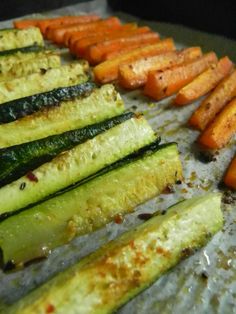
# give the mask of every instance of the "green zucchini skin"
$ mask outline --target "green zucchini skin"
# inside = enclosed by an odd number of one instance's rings
[[[89,126],[83,128],[65,132],[61,134],[52,136],[35,141],[14,146],[0,150],[0,187],[17,179],[30,171],[51,160],[60,153],[86,141],[107,130],[135,116],[133,113],[129,112],[99,123]],[[77,88],[74,92],[78,92]]]
[[[156,141],[108,167],[99,172],[95,175],[88,178],[59,195],[10,217],[0,223],[0,247],[3,253],[3,264],[6,269],[13,265],[17,266],[33,259],[45,256],[47,253],[43,248],[47,247],[50,250],[58,246],[66,243],[70,241],[76,236],[84,234],[100,228],[114,219],[117,214],[124,215],[132,211],[138,205],[160,193],[165,189],[168,184],[174,184],[177,180],[182,179],[182,169],[177,147],[174,143],[159,145],[159,138]]]
[[[0,106],[0,123],[7,123],[11,122],[38,111],[52,106],[57,106],[63,101],[70,100],[76,97],[85,97],[89,95],[93,90],[97,86],[91,82],[84,82],[86,83],[78,84],[73,86],[63,87],[56,88],[50,91],[33,95],[10,101],[5,103]]]
[[[175,205],[168,209],[166,215],[157,215],[135,228],[123,234],[59,274],[35,290],[8,309],[7,314],[41,314],[50,306],[55,314],[67,313],[72,314],[78,313],[83,314],[105,314],[112,313],[147,288],[166,272],[187,256],[186,251],[193,252],[206,244],[212,236],[218,232],[223,226],[223,217],[221,209],[221,194],[211,193],[189,199]]]
[[[75,146],[71,149],[63,152],[48,162],[41,165],[32,172],[27,174],[12,182],[0,188],[0,214],[12,212],[25,208],[27,206],[32,205],[61,190],[93,174],[102,169],[106,166],[128,155],[142,147],[150,143],[155,139],[155,135],[152,129],[146,120],[141,116],[136,116],[123,122],[85,142]],[[10,196],[14,194],[14,199]],[[22,184],[24,187],[22,190]]]
[[[9,56],[14,54],[23,53],[36,53],[44,51],[46,49],[42,46],[36,45],[31,45],[29,46],[18,48],[8,50],[0,51],[0,58],[4,56]]]

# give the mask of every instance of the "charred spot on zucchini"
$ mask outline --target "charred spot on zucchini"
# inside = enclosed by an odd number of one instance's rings
[[[223,226],[223,217],[221,209],[221,196],[215,192],[187,200],[170,208],[165,216],[155,216],[146,222],[123,234],[59,274],[23,298],[9,309],[8,314],[28,314],[33,313],[38,314],[44,312],[48,304],[52,304],[54,309],[60,313],[75,312],[83,314],[112,313],[147,288],[182,259],[182,252],[187,248],[192,252],[204,246],[208,241],[206,233],[216,234]]]
[[[18,213],[1,222],[0,225],[0,246],[3,251],[3,264],[10,260],[14,260],[16,265],[24,263],[32,259],[45,256],[42,247],[46,246],[51,249],[70,241],[76,236],[84,234],[100,228],[109,222],[114,220],[117,215],[122,216],[133,211],[136,206],[161,193],[167,184],[171,184],[175,182],[175,172],[177,171],[179,178],[182,178],[182,169],[177,147],[174,143],[159,145],[159,138],[152,143],[144,147],[124,158],[103,169],[92,176],[88,177],[80,182],[48,200]],[[17,228],[14,226],[21,226]]]
[[[36,169],[34,169],[34,174],[38,177],[38,182],[28,182],[26,188],[22,191],[18,190],[21,183],[26,181],[24,176],[4,186],[0,190],[0,214],[4,214],[8,212],[13,212],[35,203],[93,174],[116,161],[126,156],[144,146],[150,143],[155,139],[155,135],[152,129],[148,123],[143,117],[139,116],[127,120],[98,135],[93,138],[66,151],[57,156],[49,162],[45,163]],[[10,197],[13,193],[15,198]]]
[[[111,128],[135,116],[133,113],[129,112],[102,122],[88,126],[83,128],[70,131],[57,135],[55,135],[35,141],[2,149],[0,149],[0,187],[17,179],[30,171],[51,160],[62,152],[70,149],[77,145],[82,143]],[[28,174],[26,178],[29,178]]]
[[[0,106],[0,123],[7,123],[11,122],[38,111],[52,106],[57,106],[63,101],[71,100],[77,97],[85,97],[89,95],[93,90],[97,86],[91,82],[85,82],[85,83],[73,85],[74,86],[59,87],[47,92],[40,93],[7,102]]]

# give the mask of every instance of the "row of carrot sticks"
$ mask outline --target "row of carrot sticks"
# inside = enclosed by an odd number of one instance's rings
[[[94,78],[100,84],[116,81],[125,89],[143,88],[144,94],[156,100],[160,100],[166,97],[176,94],[172,104],[176,106],[184,106],[208,94],[189,119],[189,125],[201,131],[198,143],[209,149],[219,149],[225,146],[236,132],[236,72],[233,62],[226,56],[219,60],[214,52],[203,53],[200,47],[192,47],[177,51],[172,37],[161,40],[158,33],[154,32],[147,26],[140,27],[135,23],[122,24],[118,17],[109,17],[103,20],[96,14],[80,16],[65,16],[60,18],[14,21],[14,27],[22,28],[35,26],[39,27],[44,37],[59,45],[68,47],[71,53],[79,58],[86,58],[93,67]],[[236,189],[236,156],[225,177],[225,184]]]

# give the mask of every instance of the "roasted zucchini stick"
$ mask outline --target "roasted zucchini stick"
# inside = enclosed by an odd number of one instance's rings
[[[46,70],[59,67],[61,66],[61,60],[59,55],[51,53],[46,55],[38,56],[37,58],[33,58],[26,61],[28,62],[21,62],[15,63],[9,71],[4,73],[5,74],[0,75],[0,82],[2,81],[11,80],[18,77],[25,76],[29,75],[33,73],[44,73],[45,71]]]
[[[7,149],[0,150],[0,186],[7,184],[21,177],[30,171],[51,160],[62,152],[70,149],[77,145],[82,143],[111,128],[135,116],[130,112],[96,124],[79,129],[68,131],[59,135],[55,135],[35,141],[24,144],[11,147]]]
[[[10,101],[1,105],[0,108],[0,123],[6,123],[14,121],[18,119],[34,113],[48,107],[61,105],[62,101],[74,100],[78,97],[89,95],[96,85],[90,81],[85,83],[64,87],[56,88],[47,92],[36,94],[22,98]],[[38,115],[31,117],[35,120]],[[113,88],[114,94],[116,93]]]
[[[20,144],[57,134],[96,123],[122,113],[124,110],[124,105],[120,96],[114,89],[113,85],[105,85],[98,89],[94,89],[95,87],[93,83],[88,82],[78,85],[75,88],[74,94],[77,94],[77,97],[70,101],[65,101],[60,103],[54,102],[58,106],[34,114],[26,117],[14,122],[0,125],[0,148],[6,147]],[[34,108],[40,105],[39,97],[36,97],[35,102],[32,106]],[[50,104],[43,98],[42,103],[44,105]],[[1,108],[5,106],[0,104],[0,115],[1,113]],[[52,101],[57,97],[53,97],[48,100]],[[14,109],[18,110],[19,108],[15,105]],[[26,110],[30,109],[26,106]],[[20,102],[19,107],[22,106]],[[0,157],[2,151],[0,150]],[[64,96],[67,97],[66,93]]]
[[[31,293],[9,309],[5,314],[38,314],[47,312],[50,307],[55,314],[63,313],[72,314],[78,313],[83,314],[100,314],[112,313],[150,285],[168,270],[174,266],[181,260],[207,243],[212,236],[222,228],[223,222],[221,207],[221,195],[212,193],[186,200],[170,208],[165,215],[157,215],[134,229],[127,232],[77,263]]]
[[[154,140],[155,136],[152,129],[144,118],[140,116],[128,120],[112,128],[105,132],[98,135],[82,144],[76,146],[72,149],[65,152],[56,157],[51,161],[42,165],[31,173],[5,186],[0,189],[0,214],[10,213],[35,203],[95,173],[106,166],[114,162],[140,148],[150,143]]]
[[[4,51],[0,51],[0,74],[4,74],[10,71],[11,71],[15,64],[21,62],[25,62],[29,60],[44,56],[48,54],[53,53],[53,51],[45,50],[45,48],[38,46],[27,46],[29,47],[20,48]]]
[[[87,75],[86,77],[85,72],[88,68],[88,62],[79,62],[77,63],[73,63],[69,65],[65,65],[54,69],[50,69],[43,73],[34,73],[30,75],[14,79],[8,81],[0,82],[0,104],[16,99],[51,90],[55,88],[65,86],[63,87],[81,83],[87,80]]]
[[[81,235],[92,231],[101,227],[112,220],[118,214],[123,215],[132,211],[139,204],[149,199],[162,192],[168,184],[173,184],[177,180],[182,179],[182,171],[177,149],[176,144],[171,144],[159,145],[159,140],[149,145],[97,173],[93,179],[88,179],[83,183],[64,193],[36,206],[11,217],[0,223],[0,247],[3,253],[3,263],[6,267],[12,265],[12,261],[16,264],[23,263],[35,258],[45,256],[47,253],[44,248],[52,249],[69,241],[77,235]]]
[[[4,29],[0,30],[0,51],[8,50],[27,46],[34,45],[44,46],[44,43],[42,35],[39,28],[33,27],[31,28],[21,30],[15,29]]]

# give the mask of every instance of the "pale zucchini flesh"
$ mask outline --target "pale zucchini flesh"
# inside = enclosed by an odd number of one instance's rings
[[[211,193],[184,201],[170,208],[165,215],[157,215],[134,229],[125,233],[118,238],[104,246],[65,271],[56,276],[11,307],[4,313],[9,314],[42,314],[50,305],[55,314],[65,313],[70,314],[105,314],[112,313],[151,284],[186,256],[186,252],[192,252],[206,244],[211,237],[223,227],[223,217],[221,209],[221,195],[216,193]]]
[[[0,104],[16,99],[47,91],[59,87],[82,83],[88,79],[87,75],[85,75],[85,72],[88,68],[88,64],[85,62],[80,62],[74,63],[68,65],[64,65],[58,68],[50,69],[43,73],[34,73],[30,75],[17,78],[7,81],[0,82]]]
[[[61,154],[49,162],[44,164],[38,168],[34,170],[33,174],[37,181],[31,180],[27,175],[5,186],[0,189],[0,214],[4,214],[8,212],[13,212],[43,199],[52,194],[89,176],[110,164],[155,140],[155,135],[152,129],[144,118],[140,116],[128,120],[121,124],[116,126],[86,142],[73,148]],[[26,186],[23,190],[20,188],[22,184]]]
[[[182,179],[182,170],[177,148],[176,144],[160,145],[159,147],[158,142],[145,147],[142,151],[132,155],[127,159],[117,165],[111,166],[112,170],[89,181],[67,192],[15,215],[0,223],[0,245],[3,255],[3,264],[7,267],[9,264],[17,266],[33,259],[44,256],[50,250],[71,240],[76,236],[91,232],[96,229],[101,227],[112,220],[118,214],[123,215],[134,210],[137,205],[151,198],[160,193],[170,184],[174,184],[177,180]]]
[[[27,46],[34,45],[44,46],[44,43],[42,35],[39,28],[33,27],[32,28],[24,29],[21,30],[17,29],[10,29],[0,30],[0,51],[8,50]]]
[[[2,81],[11,80],[18,77],[25,76],[29,75],[33,73],[44,73],[44,71],[52,68],[56,68],[61,66],[61,60],[59,55],[53,54],[51,54],[53,53],[42,56],[38,56],[37,58],[28,59],[27,62],[19,62],[15,63],[9,71],[4,73],[5,74],[0,75],[0,82]]]
[[[82,98],[78,97],[72,100],[61,102],[60,104],[45,111],[39,112],[25,117],[19,120],[5,124],[0,125],[0,148],[17,145],[53,135],[62,133],[71,130],[84,127],[112,117],[121,114],[124,110],[124,104],[120,96],[116,91],[113,85],[109,85],[107,84],[98,89],[96,89],[87,97]]]
[[[37,59],[35,58],[46,56],[49,54],[54,53],[41,47],[30,46],[32,47],[27,47],[27,49],[25,48],[7,51],[6,50],[2,56],[0,51],[0,74],[4,74],[12,70],[15,64],[28,61],[32,59]]]

